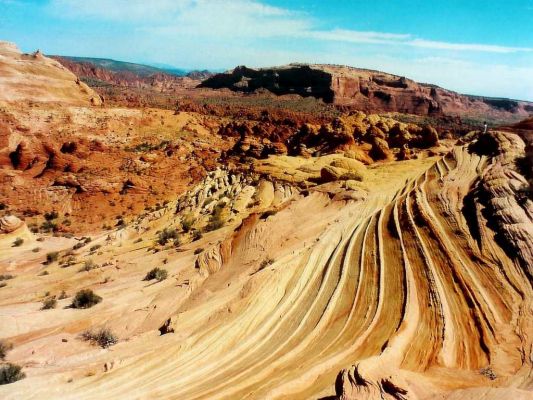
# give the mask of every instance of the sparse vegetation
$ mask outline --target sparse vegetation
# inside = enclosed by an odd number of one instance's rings
[[[194,230],[192,233],[192,240],[195,241],[196,241],[202,238],[203,236],[201,231],[199,230]]]
[[[56,251],[54,252],[47,253],[46,258],[46,263],[49,264],[50,264],[58,260],[59,254],[60,253]]]
[[[1,275],[0,276],[0,281],[9,280],[14,278],[15,277],[11,274],[3,274]]]
[[[85,261],[83,266],[79,271],[79,272],[83,272],[83,271],[87,272],[92,270],[98,267],[98,266],[94,261],[90,259]]]
[[[51,221],[57,219],[59,215],[58,214],[56,211],[52,211],[44,214],[44,218],[48,221]]]
[[[102,301],[102,297],[96,294],[90,289],[85,289],[77,292],[72,302],[71,306],[72,308],[83,309],[89,308],[101,302]]]
[[[55,296],[53,297],[49,297],[44,300],[42,304],[41,310],[45,310],[52,309],[56,308],[57,304],[57,300],[56,300]]]
[[[10,384],[22,379],[25,378],[25,374],[22,372],[22,368],[20,366],[10,363],[0,366],[0,385]]]
[[[189,215],[184,216],[181,222],[182,227],[183,231],[187,233],[188,232],[191,230],[195,222],[194,216],[189,214]]]
[[[12,351],[13,345],[10,343],[9,343],[4,340],[0,340],[0,360],[4,360],[7,354],[11,349]]]
[[[156,267],[154,268],[148,272],[144,279],[145,280],[147,281],[155,279],[159,281],[160,282],[164,280],[168,277],[168,272],[164,269],[158,268],[160,267]]]
[[[173,228],[166,228],[162,230],[164,231],[159,232],[157,242],[162,246],[166,244],[169,240],[173,240],[178,239],[178,232]]]
[[[269,257],[268,257],[261,262],[259,270],[262,270],[268,266],[273,264],[275,260]]]
[[[13,247],[17,247],[21,246],[24,242],[24,239],[20,238],[21,237],[17,237],[13,243]]]
[[[107,348],[114,345],[118,342],[118,338],[115,336],[111,330],[106,328],[102,328],[102,329],[95,331],[88,330],[82,333],[81,336],[84,340],[90,341],[98,345],[103,348]]]
[[[96,244],[96,245],[91,246],[90,251],[93,252],[99,249],[100,247],[101,249],[101,245],[100,244]]]
[[[40,229],[44,232],[56,232],[58,227],[57,224],[51,221],[47,220],[41,224]]]
[[[222,215],[224,208],[224,204],[222,203],[218,203],[214,208],[213,213],[209,222],[206,227],[207,232],[208,231],[213,231],[221,228],[224,224],[224,220],[222,216]]]
[[[32,252],[36,253],[40,251],[41,249],[38,247],[36,247],[32,249]]]

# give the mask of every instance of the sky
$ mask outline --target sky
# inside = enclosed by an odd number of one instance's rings
[[[533,0],[289,0],[15,0],[0,0],[0,40],[15,42],[25,53],[39,49],[46,54],[111,58],[124,61],[165,65],[188,69],[229,69],[239,65],[262,67],[286,64],[292,62],[339,64],[385,71],[467,94],[533,100]]]

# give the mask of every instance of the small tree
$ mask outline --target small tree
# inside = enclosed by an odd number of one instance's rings
[[[89,289],[84,289],[77,292],[71,304],[71,308],[84,309],[89,308],[101,302],[102,298]]]

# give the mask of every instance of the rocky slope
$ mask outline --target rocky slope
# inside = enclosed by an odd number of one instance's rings
[[[202,82],[201,86],[217,89],[226,88],[236,91],[249,92],[265,89],[279,95],[292,94],[315,97],[325,101],[367,112],[387,111],[423,115],[453,115],[516,120],[525,118],[533,112],[533,103],[529,102],[462,95],[433,85],[421,84],[409,79],[381,72],[341,66],[325,65],[293,65],[255,70],[245,67],[238,67],[226,73],[218,74]]]
[[[0,311],[5,322],[1,333],[15,345],[7,360],[23,365],[27,379],[0,388],[2,398],[58,397],[78,399],[148,397],[184,399],[290,399],[531,399],[532,285],[530,278],[531,202],[514,202],[523,179],[514,171],[515,180],[501,191],[501,181],[493,176],[504,165],[513,170],[513,160],[522,155],[523,143],[517,135],[490,133],[498,147],[493,155],[478,154],[472,142],[460,145],[444,156],[381,164],[368,170],[360,187],[347,189],[357,196],[340,199],[330,197],[320,185],[303,192],[255,175],[241,176],[217,170],[189,192],[160,210],[146,213],[128,227],[93,237],[91,245],[72,246],[80,240],[45,237],[39,253],[30,251],[37,243],[28,237],[20,248],[11,247],[12,237],[0,240],[2,272],[15,275],[0,292]],[[105,350],[83,341],[79,334],[88,328],[106,327],[117,335],[119,343]],[[86,310],[66,308],[79,288],[92,288],[104,301]],[[169,271],[169,277],[159,282],[142,281],[145,274],[156,265]],[[57,296],[64,291],[56,309],[39,310],[47,292]],[[42,266],[45,251],[59,250],[59,261]],[[198,236],[193,233],[215,218],[223,221]],[[177,239],[161,240],[161,233],[175,228]],[[498,209],[504,197],[509,205],[503,214]],[[513,247],[499,236],[513,237]],[[84,268],[88,259],[95,268]]]
[[[531,120],[483,134],[475,130],[457,140],[457,132],[438,131],[427,124],[406,123],[384,115],[349,112],[331,118],[309,119],[263,113],[257,119],[221,117],[207,113],[134,108],[93,107],[87,99],[81,106],[76,96],[50,102],[56,86],[47,87],[52,93],[34,100],[0,101],[0,384],[19,365],[25,378],[0,386],[1,399],[154,399],[505,400],[533,399],[533,252],[533,199],[531,195]],[[26,79],[31,83],[45,78],[47,68],[32,68]],[[24,70],[26,65],[15,52],[11,66]]]
[[[65,104],[80,105],[100,105],[102,101],[99,95],[78,79],[73,73],[56,61],[46,57],[39,50],[33,54],[22,54],[14,44],[0,41],[0,97],[0,101],[10,101],[60,102]]]

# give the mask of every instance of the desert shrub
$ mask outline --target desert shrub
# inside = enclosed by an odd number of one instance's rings
[[[8,207],[7,206],[5,203],[1,202],[0,203],[0,211],[3,210],[4,210]]]
[[[82,268],[80,268],[79,272],[83,272],[83,271],[87,272],[92,270],[98,267],[98,265],[93,262],[95,261],[91,260],[86,260]]]
[[[4,274],[0,275],[0,281],[2,281],[12,279],[14,278],[14,276],[10,274]]]
[[[97,250],[102,247],[101,246],[100,244],[97,244],[90,247],[90,249],[91,253],[92,252]]]
[[[198,248],[196,249],[195,249],[194,253],[195,255],[199,254],[203,252],[203,248]]]
[[[274,263],[274,259],[268,257],[261,262],[259,270],[261,270]]]
[[[60,300],[68,298],[67,297],[67,295],[65,291],[63,290],[59,296],[59,298]]]
[[[55,297],[49,297],[45,299],[42,304],[41,310],[45,310],[52,309],[56,308],[57,304],[57,301]]]
[[[187,215],[186,217],[185,215],[181,222],[182,228],[184,232],[189,232],[192,228],[195,222],[194,216],[192,215]]]
[[[136,243],[134,244],[142,242],[142,238],[140,238],[136,239],[133,243]]]
[[[13,345],[12,344],[7,342],[4,340],[0,340],[0,360],[4,360],[7,354],[13,347]]]
[[[43,222],[40,227],[42,231],[47,232],[55,232],[57,229],[57,224],[51,221],[47,220],[48,221]]]
[[[63,267],[61,268],[65,268],[75,264],[76,263],[76,259],[73,255],[70,256],[62,261],[60,264]]]
[[[79,242],[75,244],[72,248],[74,250],[76,250],[82,248],[85,244],[81,242]]]
[[[6,287],[7,285],[7,283],[5,282],[0,282],[0,288]]]
[[[32,249],[32,252],[36,253],[40,251],[41,249],[38,247],[36,247]]]
[[[41,272],[37,275],[40,276],[44,276],[49,275],[49,272],[46,270],[45,270]]]
[[[157,242],[161,245],[165,245],[169,240],[174,239],[178,239],[178,234],[175,228],[166,228],[162,230],[164,231],[159,232],[158,238]]]
[[[118,342],[118,338],[114,335],[112,331],[106,328],[102,328],[101,330],[95,331],[88,330],[82,333],[81,337],[85,340],[90,341],[97,344],[103,348],[107,348],[114,345]]]
[[[58,257],[59,257],[59,253],[56,251],[57,252],[53,252],[47,253],[46,258],[46,262],[49,264],[54,262],[57,261]]]
[[[203,236],[201,231],[199,230],[194,230],[192,233],[192,240],[195,241],[196,241],[202,238]]]
[[[0,367],[0,385],[9,384],[25,378],[25,374],[22,372],[22,368],[20,366],[10,363],[8,363]]]
[[[48,221],[51,221],[57,219],[59,215],[58,214],[56,211],[51,211],[53,212],[48,212],[44,214],[44,218]]]
[[[15,247],[19,247],[20,246],[24,243],[24,239],[23,239],[19,237],[17,237],[13,243],[14,248]]]
[[[84,309],[89,308],[101,302],[102,298],[89,289],[85,289],[77,292],[71,304],[71,308]]]
[[[144,279],[145,280],[147,281],[155,279],[159,281],[161,281],[165,280],[168,276],[168,272],[164,269],[158,268],[160,267],[155,267],[147,273]]]
[[[212,231],[216,230],[220,228],[224,225],[224,221],[222,217],[222,213],[224,209],[224,204],[220,203],[215,206],[213,213],[209,222],[206,227],[207,232],[208,231]]]

